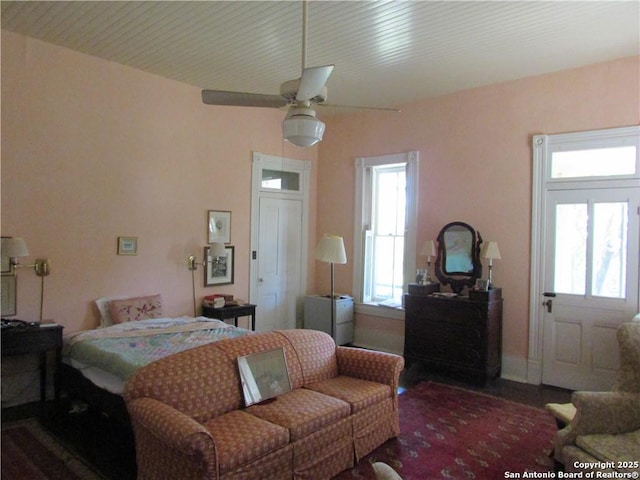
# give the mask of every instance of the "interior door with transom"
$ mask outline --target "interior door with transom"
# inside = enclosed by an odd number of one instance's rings
[[[637,310],[638,294],[638,207],[640,200],[637,188],[621,189],[564,190],[548,192],[548,202],[546,261],[545,298],[543,383],[577,390],[606,390],[611,387],[618,367],[618,350],[615,331],[622,322],[631,319]]]

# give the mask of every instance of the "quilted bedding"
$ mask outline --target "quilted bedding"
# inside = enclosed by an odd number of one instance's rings
[[[87,377],[99,386],[106,388],[114,393],[121,393],[125,381],[139,368],[165,356],[227,338],[239,337],[249,334],[250,330],[239,328],[221,321],[204,317],[182,317],[178,318],[163,318],[134,321],[103,328],[75,333],[65,337],[63,351],[63,361],[78,369]],[[91,378],[98,375],[108,380],[102,380]]]

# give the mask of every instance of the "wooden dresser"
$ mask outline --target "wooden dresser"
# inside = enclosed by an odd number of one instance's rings
[[[453,374],[473,383],[484,384],[487,379],[498,376],[501,370],[502,315],[502,300],[501,289],[497,288],[484,292],[471,292],[471,297],[445,297],[429,292],[437,289],[426,289],[422,286],[410,285],[409,293],[405,295],[405,332],[404,355],[407,368],[415,361],[419,361],[429,370]]]

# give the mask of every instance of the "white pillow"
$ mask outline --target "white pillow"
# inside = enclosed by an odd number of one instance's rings
[[[373,462],[372,465],[374,472],[376,476],[376,480],[402,480],[402,477],[394,470],[388,465],[384,463],[380,462]]]

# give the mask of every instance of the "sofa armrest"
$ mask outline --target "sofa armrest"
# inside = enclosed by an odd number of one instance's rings
[[[626,433],[640,428],[640,393],[624,392],[573,392],[572,397],[572,402],[576,407],[576,414],[571,424],[578,435],[597,433],[613,434]]]
[[[139,398],[130,401],[127,406],[131,419],[136,441],[138,469],[144,469],[145,478],[217,478],[217,458],[213,438],[206,428],[188,416],[170,406],[152,398]],[[171,472],[174,465],[180,465],[180,471]],[[181,459],[181,462],[175,462],[176,457]],[[185,477],[185,470],[190,473]],[[175,461],[165,461],[170,458]]]
[[[388,385],[392,388],[394,397],[397,395],[397,391],[399,384],[399,376],[404,367],[404,358],[398,355],[382,352],[350,347],[344,347],[340,346],[336,348],[336,354],[339,374],[353,377]]]
[[[578,435],[599,434],[618,434],[631,432],[640,428],[640,394],[634,392],[573,392],[572,401],[576,408],[576,413],[569,425],[557,433],[555,445],[555,453],[556,459],[562,462],[562,450],[565,445],[574,444]]]

